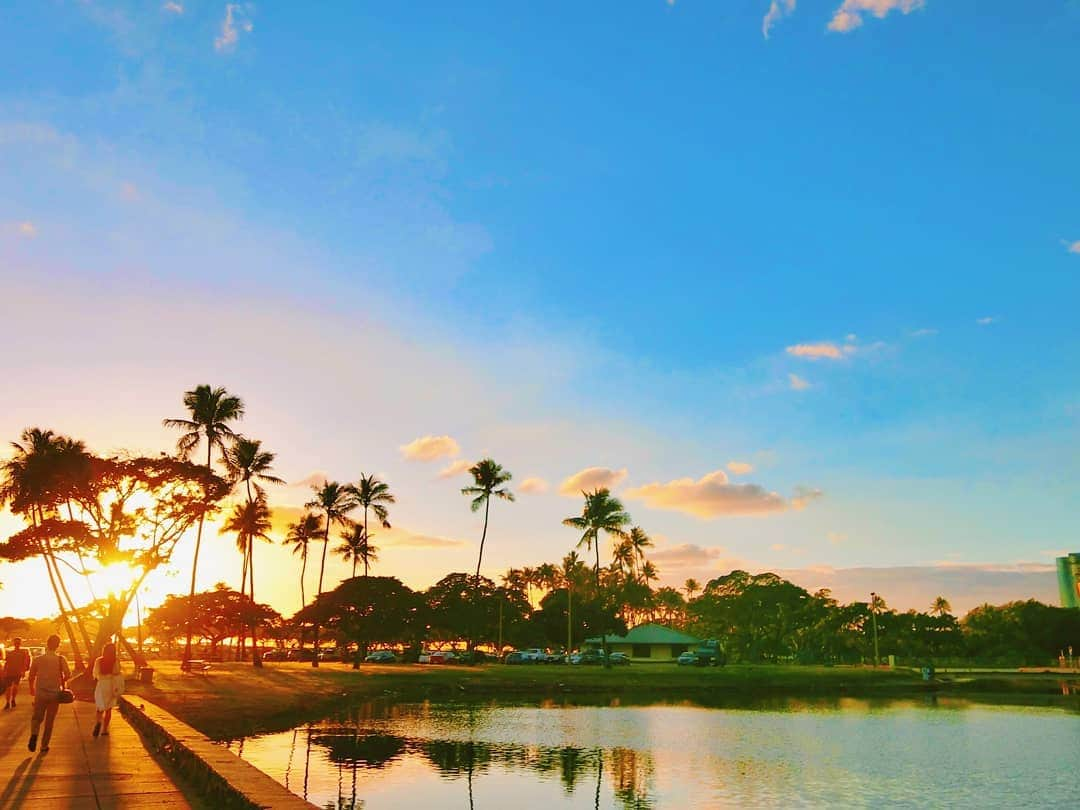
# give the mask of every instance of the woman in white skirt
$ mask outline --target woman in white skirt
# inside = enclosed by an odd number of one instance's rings
[[[95,738],[102,734],[107,736],[113,708],[117,707],[119,696],[124,692],[124,676],[117,656],[116,645],[111,642],[105,645],[100,656],[94,661],[92,673],[97,682],[94,695],[97,712],[92,734]]]

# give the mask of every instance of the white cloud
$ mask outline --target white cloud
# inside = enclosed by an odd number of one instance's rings
[[[981,326],[985,326],[990,325],[996,322],[996,317],[990,316],[984,316],[976,319],[976,323]]]
[[[923,328],[912,331],[910,334],[913,337],[919,337],[932,336],[938,334],[938,330],[935,328]]]
[[[473,462],[464,459],[460,459],[453,462],[444,468],[439,473],[439,478],[449,478],[457,476],[467,472],[473,466]]]
[[[837,10],[828,25],[828,30],[836,32],[845,33],[855,30],[863,24],[863,14],[869,13],[880,19],[885,17],[890,11],[897,10],[906,15],[915,10],[923,8],[925,4],[924,0],[845,0]]]
[[[772,0],[768,10],[762,22],[762,33],[764,38],[768,39],[772,28],[781,18],[790,14],[796,9],[796,0]]]
[[[579,471],[564,480],[559,487],[560,494],[572,497],[577,497],[583,492],[591,491],[602,488],[612,490],[616,487],[626,478],[628,473],[627,469],[615,470],[602,467],[590,467]]]
[[[1069,252],[1075,254],[1080,254],[1080,240],[1078,240],[1070,243],[1066,243],[1066,247]]]
[[[163,11],[177,15],[182,15],[185,10],[184,6],[180,3],[173,0],[167,0],[161,7]]]
[[[786,501],[777,493],[768,491],[756,484],[732,484],[723,470],[716,470],[697,480],[688,477],[670,481],[666,483],[654,482],[630,490],[625,493],[625,498],[643,501],[647,507],[680,512],[702,518],[738,515],[762,515],[784,511],[787,507]]]
[[[38,230],[35,224],[30,221],[21,221],[4,224],[0,222],[0,234],[7,232],[26,239],[34,239],[38,234]]]
[[[735,475],[745,475],[753,472],[754,468],[752,464],[747,462],[732,460],[726,466],[728,471]]]
[[[789,385],[792,390],[800,391],[809,389],[811,385],[807,380],[794,373],[788,373]]]
[[[400,446],[399,450],[406,460],[428,462],[444,458],[452,458],[460,454],[460,448],[456,440],[447,435],[438,436],[428,435],[416,439],[405,445]]]
[[[838,360],[842,358],[844,353],[849,353],[855,348],[846,346],[842,349],[832,342],[820,342],[807,344],[797,344],[786,347],[786,352],[790,355],[814,361],[822,359]]]
[[[214,42],[215,49],[220,52],[228,52],[234,49],[241,33],[250,33],[253,29],[253,23],[251,17],[254,12],[254,5],[249,3],[240,4],[228,3],[225,8],[225,15],[222,21],[219,35]]]
[[[529,477],[522,481],[518,487],[518,491],[525,494],[541,494],[548,491],[549,485],[547,481],[538,477]]]
[[[801,487],[796,487],[796,491],[790,502],[792,508],[798,510],[802,510],[813,501],[823,497],[824,494],[822,490],[814,488]]]
[[[305,490],[309,490],[313,487],[323,487],[329,479],[327,473],[323,471],[316,471],[297,481],[289,483],[288,486],[295,488],[301,488]]]

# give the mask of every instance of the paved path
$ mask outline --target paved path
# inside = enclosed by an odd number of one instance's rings
[[[192,805],[145,747],[140,738],[118,711],[114,711],[108,737],[91,738],[95,714],[93,704],[80,702],[60,707],[49,751],[32,753],[27,750],[31,705],[24,683],[16,710],[0,711],[0,810],[14,810],[18,808],[44,808],[48,810],[106,810],[134,808],[171,808],[175,810],[189,810]]]

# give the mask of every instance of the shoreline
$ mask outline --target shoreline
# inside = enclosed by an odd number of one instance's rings
[[[248,663],[217,663],[207,674],[182,674],[176,661],[156,661],[153,686],[130,680],[128,694],[147,698],[216,741],[286,730],[306,722],[313,722],[355,704],[377,700],[404,702],[457,702],[476,701],[589,703],[638,705],[679,702],[718,707],[752,706],[789,701],[824,701],[848,698],[874,700],[966,698],[975,702],[1080,707],[1080,675],[1004,672],[944,675],[939,680],[926,682],[913,671],[771,665],[736,665],[720,668],[681,668],[660,664],[640,664],[609,670],[594,668],[489,665],[473,667],[365,664],[359,671],[342,664],[325,664],[316,669],[307,664],[275,663],[256,670]],[[1062,684],[1071,685],[1072,695],[1062,694]]]

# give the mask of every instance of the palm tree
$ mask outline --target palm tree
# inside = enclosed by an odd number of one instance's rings
[[[308,543],[322,534],[322,522],[321,517],[306,511],[296,523],[290,524],[285,540],[285,544],[292,547],[293,553],[299,555],[302,560],[302,566],[300,578],[301,602],[301,609],[306,605],[306,597],[304,588],[308,555]]]
[[[368,577],[368,564],[378,560],[378,548],[368,542],[363,525],[354,522],[346,528],[340,536],[343,542],[335,551],[347,562],[352,562],[352,577],[356,578],[356,567],[361,561],[364,565],[364,577]]]
[[[951,606],[948,600],[942,596],[938,596],[933,602],[930,611],[940,617],[945,615],[951,613]]]
[[[255,539],[272,542],[269,532],[271,528],[271,511],[267,504],[264,493],[260,493],[257,498],[235,506],[232,513],[223,526],[223,530],[237,532],[237,545],[243,547],[245,555],[249,562],[248,573],[250,580],[250,598],[254,607],[255,599],[253,544]],[[261,668],[262,662],[258,650],[255,623],[251,628],[253,654],[253,665]]]
[[[699,592],[701,589],[700,583],[694,578],[688,578],[684,584],[684,589],[687,595],[687,601],[692,600],[695,593]]]
[[[358,483],[350,488],[358,504],[364,510],[363,525],[363,536],[365,545],[369,542],[372,535],[369,531],[368,520],[369,510],[373,513],[384,529],[390,529],[391,525],[388,519],[388,510],[387,505],[396,503],[396,498],[390,491],[388,485],[375,476],[362,473]],[[375,555],[365,555],[364,560],[364,577],[368,576],[368,556],[374,561]]]
[[[599,536],[601,531],[624,540],[628,535],[625,528],[632,520],[619,500],[611,495],[609,489],[601,488],[591,492],[582,492],[585,500],[582,515],[565,518],[562,523],[583,533],[577,545],[595,549],[595,580],[597,595],[602,593],[601,589],[599,555]],[[605,656],[605,667],[610,665],[607,654],[606,628],[601,628],[602,645]]]
[[[208,385],[201,385],[184,393],[183,402],[188,411],[189,418],[168,418],[163,420],[163,426],[183,431],[177,445],[178,455],[186,459],[205,437],[207,448],[206,466],[209,471],[212,467],[212,453],[215,448],[224,453],[227,443],[236,436],[229,423],[242,419],[244,414],[244,405],[241,399],[230,394],[222,387],[212,388]],[[199,518],[192,568],[185,642],[184,661],[190,660],[193,610],[197,569],[205,514]]]
[[[513,493],[504,486],[512,480],[512,474],[492,459],[484,458],[468,469],[475,483],[462,489],[461,494],[472,497],[470,507],[473,512],[478,512],[482,505],[484,509],[484,522],[474,583],[474,602],[479,592],[480,573],[489,517],[490,499],[494,497],[511,502],[515,500]],[[472,639],[470,639],[470,651],[472,648]]]
[[[304,508],[322,510],[324,522],[323,531],[323,543],[317,597],[322,594],[327,549],[331,527],[335,525],[345,526],[349,524],[347,513],[358,506],[350,487],[338,483],[328,481],[321,487],[312,487],[315,497],[306,504]],[[312,666],[317,668],[319,664],[319,619],[316,611],[314,622],[314,653]]]
[[[645,531],[639,526],[634,526],[630,530],[627,540],[632,548],[636,561],[641,564],[645,564],[645,550],[653,546],[653,541]]]

